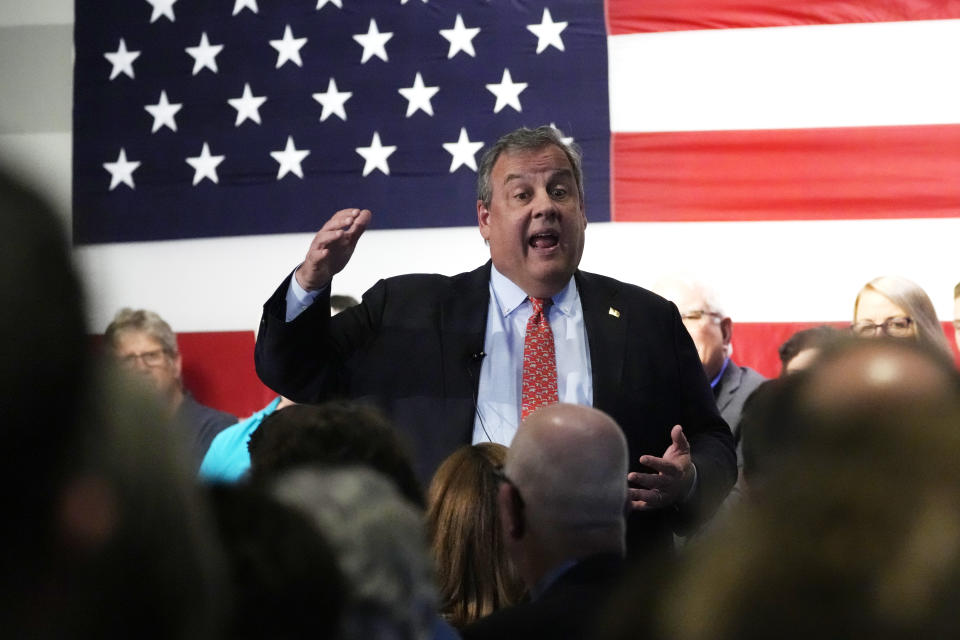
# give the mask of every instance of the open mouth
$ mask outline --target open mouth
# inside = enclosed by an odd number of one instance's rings
[[[555,247],[559,244],[559,236],[556,232],[550,231],[538,233],[531,236],[528,242],[531,247],[541,249],[547,249]]]

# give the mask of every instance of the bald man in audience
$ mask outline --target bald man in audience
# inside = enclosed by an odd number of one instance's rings
[[[707,378],[712,388],[721,415],[729,426],[737,444],[738,465],[742,467],[742,456],[740,442],[739,423],[744,403],[750,395],[766,378],[751,368],[740,366],[732,360],[732,347],[733,323],[731,317],[724,312],[713,291],[703,283],[684,277],[672,276],[661,279],[653,288],[655,292],[675,303],[679,310],[684,324],[693,339]]]
[[[462,630],[465,639],[508,638],[591,638],[594,618],[621,573],[625,552],[625,510],[627,503],[627,444],[619,425],[605,413],[583,405],[553,404],[535,412],[521,424],[507,454],[498,500],[505,546],[531,594],[530,602],[499,610]]]

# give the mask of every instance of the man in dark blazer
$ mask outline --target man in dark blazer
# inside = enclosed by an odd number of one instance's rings
[[[455,276],[411,275],[381,280],[364,295],[362,303],[331,319],[327,309],[331,278],[345,267],[372,214],[369,210],[347,209],[337,212],[314,237],[304,261],[265,304],[256,350],[257,373],[267,385],[297,402],[315,402],[335,397],[364,398],[380,406],[412,443],[418,472],[426,482],[444,458],[461,445],[491,439],[509,444],[520,418],[518,393],[524,342],[523,326],[531,312],[531,298],[551,299],[548,314],[555,337],[558,399],[604,409],[622,426],[631,453],[629,548],[662,550],[672,544],[671,529],[697,521],[719,504],[735,479],[735,457],[729,429],[718,414],[694,348],[674,305],[644,289],[576,269],[583,251],[585,224],[580,153],[562,142],[555,128],[543,127],[510,132],[486,152],[478,172],[478,228],[490,247],[491,261],[476,270]]]
[[[589,407],[560,403],[541,408],[522,423],[507,454],[497,498],[504,546],[530,592],[530,601],[496,611],[461,630],[465,640],[516,638],[578,639],[595,637],[597,617],[624,571],[625,537],[624,503],[626,499],[627,447],[621,429],[607,414]]]

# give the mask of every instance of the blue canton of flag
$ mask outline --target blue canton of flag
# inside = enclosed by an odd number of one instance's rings
[[[584,148],[588,218],[610,220],[609,130],[606,37],[603,1],[579,0],[523,2],[387,0],[76,0],[74,127],[74,239],[79,244],[315,231],[336,209],[357,206],[373,209],[376,229],[475,225],[475,172],[484,148],[513,127],[554,124]]]

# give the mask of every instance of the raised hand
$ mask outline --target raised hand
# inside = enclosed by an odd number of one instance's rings
[[[312,239],[309,249],[303,262],[295,273],[298,284],[308,291],[320,289],[328,285],[334,275],[342,270],[350,259],[360,237],[368,225],[372,215],[369,210],[352,208],[338,211],[328,220]]]

